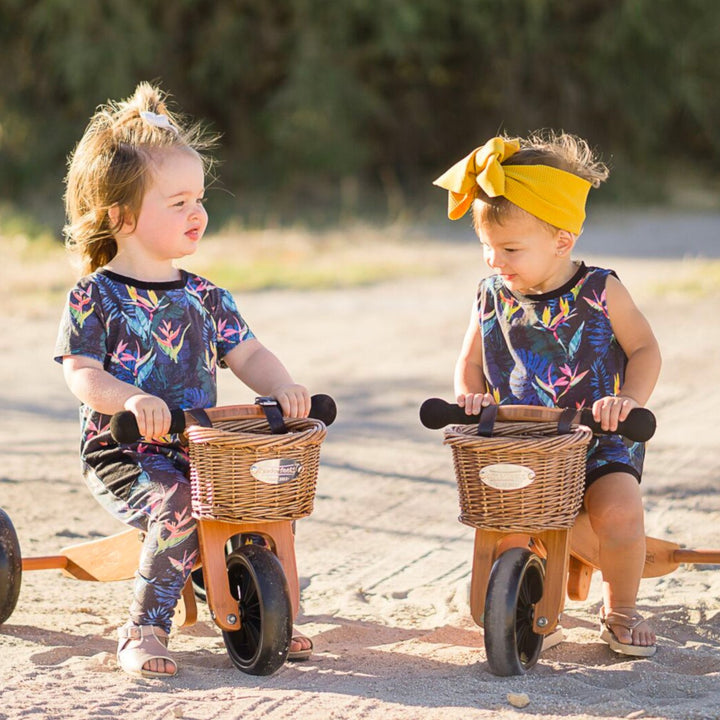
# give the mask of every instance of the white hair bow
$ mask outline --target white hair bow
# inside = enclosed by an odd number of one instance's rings
[[[159,114],[149,111],[140,111],[140,117],[147,123],[156,127],[171,130],[176,133],[178,132],[176,127],[171,123],[167,115],[163,114]]]

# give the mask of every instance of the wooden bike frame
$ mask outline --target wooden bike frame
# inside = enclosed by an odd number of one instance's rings
[[[594,570],[599,570],[599,544],[586,513],[582,510],[571,530],[550,530],[532,534],[502,532],[476,529],[473,556],[470,603],[472,616],[478,625],[483,625],[487,584],[493,564],[501,554],[512,547],[528,548],[546,561],[545,583],[542,597],[535,607],[533,629],[536,633],[546,635],[553,631],[563,610],[566,596],[573,600],[587,600]],[[720,564],[720,550],[702,549],[694,550],[682,548],[678,544],[647,536],[646,541],[646,555],[643,577],[657,577],[671,573],[684,563]]]
[[[240,628],[237,600],[230,593],[225,557],[225,545],[231,537],[241,534],[250,534],[263,536],[280,561],[289,587],[293,618],[297,616],[299,609],[299,584],[294,545],[294,535],[291,521],[263,522],[228,522],[201,518],[198,522],[199,561],[197,568],[202,566],[208,605],[214,621],[224,631],[234,631]],[[57,555],[22,558],[22,572],[58,568],[65,575],[79,580],[105,582],[132,579],[137,571],[143,536],[139,530],[129,529],[108,537],[68,546]],[[192,584],[189,578],[172,620],[176,626],[187,626],[197,621],[197,609]]]

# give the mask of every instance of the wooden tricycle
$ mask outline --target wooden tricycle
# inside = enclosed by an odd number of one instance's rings
[[[567,595],[571,600],[587,599],[593,572],[600,567],[598,541],[582,508],[586,449],[593,434],[603,432],[588,409],[579,411],[531,406],[490,406],[474,417],[466,415],[464,409],[434,397],[424,402],[420,410],[421,423],[431,429],[445,428],[445,443],[451,446],[462,511],[459,520],[475,529],[470,595],[472,619],[483,628],[489,671],[500,676],[522,675],[537,662],[545,640],[556,631]],[[674,571],[682,563],[720,563],[720,550],[685,550],[676,544],[648,536],[643,577],[657,577]],[[644,442],[655,433],[655,417],[645,408],[636,408],[617,430],[628,439]]]
[[[337,413],[334,401],[328,395],[314,395],[308,419],[284,419],[274,399],[258,397],[255,404],[172,412],[171,432],[183,433],[188,442],[191,465],[192,509],[198,526],[199,562],[184,589],[172,621],[176,626],[192,625],[197,619],[196,597],[206,601],[213,621],[220,627],[229,657],[238,670],[255,675],[270,675],[282,666],[288,656],[293,624],[299,608],[299,586],[294,545],[293,522],[312,513],[319,463],[320,446]],[[16,532],[7,514],[0,508],[0,625],[10,617],[17,603],[23,571],[57,569],[70,578],[93,581],[116,581],[135,577],[143,534],[134,528],[112,536],[63,548],[58,555],[22,558]],[[112,418],[111,431],[118,442],[132,442],[140,438],[133,414],[120,412]]]

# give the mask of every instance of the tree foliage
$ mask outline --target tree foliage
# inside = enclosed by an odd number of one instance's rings
[[[720,4],[713,0],[452,0],[173,0],[0,0],[0,195],[18,200],[36,194],[59,195],[67,155],[79,138],[93,108],[107,99],[127,97],[139,80],[158,80],[188,114],[208,120],[223,136],[221,177],[240,212],[276,210],[279,215],[350,201],[360,193],[380,188],[386,196],[422,194],[439,171],[499,130],[519,135],[541,127],[561,128],[587,137],[627,180],[623,187],[640,187],[643,177],[661,178],[664,169],[679,161],[706,173],[720,169]]]

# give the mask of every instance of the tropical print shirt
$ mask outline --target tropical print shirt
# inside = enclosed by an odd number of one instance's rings
[[[216,404],[216,375],[218,365],[223,366],[223,359],[235,346],[255,336],[238,312],[231,294],[199,276],[183,271],[178,281],[155,283],[143,282],[105,270],[100,270],[80,280],[70,292],[60,326],[54,355],[59,363],[66,355],[83,355],[98,360],[110,375],[163,399],[171,409],[206,408]],[[97,467],[118,461],[117,447],[109,433],[109,416],[95,411],[89,406],[81,405],[81,457],[86,462]],[[158,442],[133,444],[132,453],[158,453],[172,458],[180,455],[183,466],[187,459],[176,435],[170,435]],[[125,447],[124,458],[129,456],[131,448]]]
[[[520,404],[579,409],[591,406],[595,400],[617,394],[623,383],[627,358],[614,335],[609,318],[606,301],[606,281],[612,270],[586,266],[582,262],[573,277],[562,287],[545,294],[526,296],[508,290],[498,274],[487,278],[480,283],[477,299],[478,316],[482,335],[483,369],[488,390],[499,404]],[[624,442],[620,436],[598,436],[591,445],[588,466],[589,477],[603,465],[606,472],[628,465],[625,469],[639,478],[644,454],[642,444]]]

